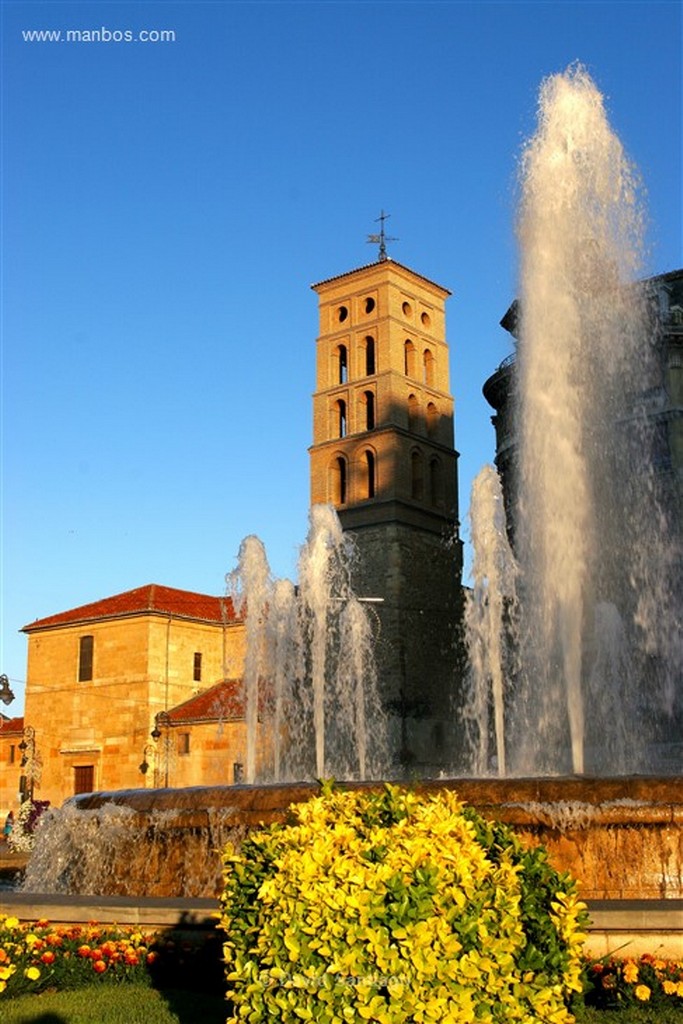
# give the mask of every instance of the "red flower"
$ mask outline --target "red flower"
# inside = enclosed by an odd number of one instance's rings
[[[54,952],[47,950],[40,957],[41,961],[46,964],[50,964],[54,962],[56,958],[56,956]]]
[[[92,948],[88,945],[84,944],[79,947],[77,951],[78,955],[82,957],[87,958],[90,954]]]
[[[99,959],[93,962],[93,968],[97,973],[101,974],[107,970],[107,964],[103,960]]]

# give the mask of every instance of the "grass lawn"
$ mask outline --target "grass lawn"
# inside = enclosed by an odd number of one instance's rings
[[[577,1024],[683,1024],[683,1010],[670,1007],[662,1008],[635,1006],[620,1010],[598,1010],[587,1006],[576,1012]]]
[[[227,1004],[222,996],[201,994],[196,992],[171,990],[161,991],[145,986],[128,984],[119,986],[97,985],[69,991],[20,996],[0,1002],[0,1019],[3,1024],[225,1024],[227,1016]]]
[[[71,991],[22,996],[2,1002],[0,1016],[3,1024],[224,1024],[227,1016],[227,1006],[224,999],[217,995],[203,995],[196,992],[168,990],[159,991],[148,987],[129,984],[118,986],[97,985]],[[644,1005],[617,1011],[601,1011],[585,1007],[577,1012],[577,1024],[683,1024],[683,1010],[649,1008]]]

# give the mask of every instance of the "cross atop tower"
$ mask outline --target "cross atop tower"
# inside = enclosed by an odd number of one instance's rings
[[[369,234],[366,241],[370,244],[379,244],[379,261],[384,261],[387,259],[386,244],[387,241],[398,241],[399,239],[385,234],[384,222],[391,216],[382,210],[380,216],[376,221],[381,223],[381,229],[379,234]]]

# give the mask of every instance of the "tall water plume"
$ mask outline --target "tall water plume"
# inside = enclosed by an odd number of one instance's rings
[[[541,88],[538,129],[523,155],[521,203],[518,226],[521,265],[518,380],[519,496],[516,512],[516,546],[521,567],[519,652],[522,665],[510,731],[516,771],[574,770],[622,770],[624,729],[609,714],[596,721],[598,694],[603,704],[620,706],[628,723],[630,770],[639,768],[638,739],[648,740],[643,695],[660,705],[669,699],[676,671],[680,669],[673,576],[675,560],[654,465],[654,426],[648,403],[661,382],[644,291],[634,283],[641,270],[643,220],[636,175],[606,117],[603,98],[584,69],[576,67],[546,80]]]

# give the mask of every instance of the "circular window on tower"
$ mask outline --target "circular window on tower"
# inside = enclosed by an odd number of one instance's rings
[[[421,321],[424,327],[428,328],[431,324],[431,318],[428,313],[422,311],[421,317]]]
[[[344,322],[348,317],[348,309],[346,306],[342,305],[338,308],[337,312],[338,322]]]
[[[368,314],[372,312],[375,308],[376,303],[374,298],[370,297],[366,297],[364,305],[365,313]]]
[[[412,307],[410,303],[405,300],[402,305],[402,311],[405,317],[411,318],[413,313]]]

